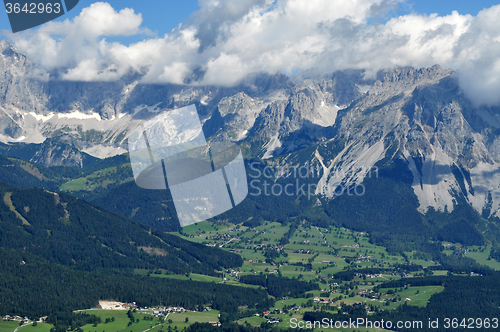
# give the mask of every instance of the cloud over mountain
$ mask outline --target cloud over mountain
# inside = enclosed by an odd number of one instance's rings
[[[131,71],[143,73],[143,82],[206,84],[230,86],[236,84],[249,74],[280,71],[290,73],[305,71],[320,74],[348,68],[367,69],[367,75],[374,75],[378,70],[405,66],[422,67],[436,64],[457,69],[462,87],[471,100],[477,104],[500,104],[500,5],[485,9],[476,16],[465,15],[455,12],[447,16],[410,14],[391,18],[383,24],[374,23],[379,16],[398,5],[398,0],[309,1],[291,0],[246,0],[237,2],[226,0],[200,0],[201,9],[170,33],[158,38],[148,36],[149,30],[143,27],[142,16],[130,8],[116,12],[108,3],[93,3],[72,20],[49,23],[34,31],[8,35],[20,51],[49,71],[58,72],[59,78],[67,80],[102,81],[116,80]],[[138,35],[144,35],[143,41],[129,45],[106,41],[106,37]]]

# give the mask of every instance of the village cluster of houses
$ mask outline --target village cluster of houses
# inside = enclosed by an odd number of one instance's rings
[[[355,248],[359,248],[359,244],[351,245],[344,245],[346,244],[342,245],[342,247]]]
[[[251,228],[250,231],[252,231],[256,233],[264,234],[268,231],[266,230],[261,231],[255,228]]]
[[[240,239],[237,237],[233,237],[232,235],[226,234],[219,234],[209,237],[209,239],[216,240],[224,240],[226,241],[232,238],[235,239]]]
[[[268,311],[263,312],[262,317],[266,319],[268,324],[277,324],[281,321],[280,318],[272,316],[270,315],[280,313],[280,314],[284,314],[284,312],[285,311],[276,309],[276,310],[272,312]],[[256,314],[257,316],[259,315],[257,314]]]
[[[149,310],[147,311],[139,311],[140,314],[151,314],[156,317],[159,317],[164,316],[169,313],[183,313],[187,311],[186,309],[181,306],[182,307],[170,306],[161,306],[163,307],[143,308],[137,308],[140,310]],[[203,312],[213,310],[209,307],[204,307]],[[198,312],[198,309],[194,310]]]
[[[120,310],[137,309],[139,314],[149,314],[158,317],[166,316],[169,313],[183,313],[187,311],[186,309],[181,306],[171,306],[145,307],[138,307],[135,302],[131,303],[124,303],[109,301],[99,301],[99,306],[97,306],[97,309]],[[203,311],[209,311],[213,310],[209,307],[205,307]],[[195,310],[198,311],[198,309]]]
[[[374,291],[372,290],[363,289],[357,292],[358,297],[359,296],[364,297],[378,298],[380,297],[380,293],[374,293]],[[386,295],[385,293],[384,295]]]
[[[280,322],[281,320],[277,317],[267,317],[269,318],[265,318],[267,319],[267,323],[272,324],[276,324]]]
[[[242,271],[233,269],[229,270],[225,270],[227,271],[225,272],[230,274],[230,277],[237,277],[239,273],[242,273]]]
[[[187,311],[182,307],[175,307],[169,306],[167,307],[159,307],[153,308],[152,314],[156,317],[166,316],[165,315],[165,314],[170,313],[183,313]]]
[[[250,243],[247,245],[255,247],[255,249],[263,249],[261,250],[270,249],[274,249],[278,251],[284,250],[282,245],[272,244],[268,244],[268,245],[260,243]]]
[[[30,321],[28,317],[14,316],[7,315],[2,317],[2,319],[6,321],[11,321],[24,322],[28,322]]]
[[[19,322],[24,324],[28,324],[32,322],[32,320],[27,317],[15,316],[6,315],[1,318],[5,321],[14,321]],[[39,318],[39,322],[45,321],[47,318],[47,316],[46,316]]]
[[[185,308],[181,307],[169,306],[164,306],[166,307],[161,307],[149,308],[152,309],[152,314],[156,317],[161,317],[165,316],[170,313],[183,313],[187,311]],[[208,323],[214,326],[219,326],[222,324],[219,322],[211,321]],[[211,311],[212,309],[209,307],[204,307],[203,312]],[[142,313],[148,313],[146,312],[139,312]],[[194,310],[198,312],[198,309]]]
[[[213,240],[220,240],[220,241],[212,243],[205,243],[206,246],[213,247],[221,247],[227,243],[227,241],[240,240],[238,237],[232,237],[226,234],[220,234],[222,235],[217,235],[210,238]],[[274,249],[279,252],[283,250],[283,245],[272,244],[254,243],[249,243],[245,245],[247,245],[254,248],[255,249],[259,250]],[[241,252],[241,250],[236,249],[232,249],[229,251],[236,252]]]
[[[355,276],[366,276],[368,278],[378,278],[382,277],[382,274],[367,274],[359,273],[355,273]]]
[[[262,263],[262,261],[260,260],[249,259],[248,261],[251,263]]]
[[[326,304],[333,303],[333,302],[328,299],[330,298],[327,298],[315,297],[313,301],[316,303]]]

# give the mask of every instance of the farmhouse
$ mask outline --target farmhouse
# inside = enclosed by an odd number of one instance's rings
[[[280,319],[276,317],[269,317],[271,318],[267,319],[267,323],[272,324],[276,324],[280,322]]]

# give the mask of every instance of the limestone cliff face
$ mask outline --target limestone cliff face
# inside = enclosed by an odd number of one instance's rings
[[[186,85],[140,85],[140,75],[131,75],[115,82],[72,82],[49,79],[50,75],[36,68],[8,42],[0,41],[0,140],[12,144],[46,141],[32,160],[47,165],[64,165],[83,166],[86,157],[81,151],[87,151],[99,157],[125,152],[128,134],[135,128],[140,120],[152,118],[159,112],[193,104],[197,107],[207,139],[237,142],[245,146],[248,155],[265,159],[275,157],[277,163],[311,163],[321,174],[316,194],[328,196],[334,185],[361,183],[374,164],[402,158],[413,175],[413,189],[419,200],[422,213],[430,207],[451,211],[459,195],[481,213],[499,215],[500,203],[500,107],[476,107],[461,93],[454,71],[435,67],[417,69],[405,68],[378,73],[376,80],[364,80],[362,71],[344,71],[320,78],[288,77],[279,73],[258,75],[235,87],[192,86]],[[304,159],[304,152],[298,159],[296,152],[304,148],[324,145],[333,142],[341,142],[342,151],[333,153],[319,148]]]
[[[91,156],[81,151],[82,143],[75,140],[71,137],[67,135],[63,135],[53,138],[48,138],[42,143],[40,148],[31,159],[30,161],[47,166],[55,166],[82,167],[86,166],[98,159]]]
[[[63,133],[76,139],[88,141],[87,148],[100,157],[105,157],[105,153],[99,154],[99,150],[109,152],[111,147],[123,153],[128,135],[136,127],[139,120],[153,118],[158,112],[195,104],[203,122],[206,136],[212,139],[238,141],[249,139],[257,154],[268,157],[296,149],[297,145],[289,138],[290,134],[306,129],[305,144],[313,144],[322,140],[324,135],[319,129],[334,125],[337,111],[361,95],[354,82],[361,80],[359,75],[337,73],[318,82],[303,80],[296,82],[280,73],[274,75],[264,74],[250,78],[239,86],[230,88],[177,85],[140,85],[140,75],[131,75],[115,82],[75,82],[52,79],[48,73],[34,67],[24,55],[18,53],[13,46],[6,41],[1,41],[0,49],[0,141],[7,142],[41,143],[48,137],[56,137]]]
[[[461,92],[454,72],[435,66],[421,69],[400,69],[387,72],[362,96],[345,109],[339,110],[335,124],[330,128],[336,134],[330,139],[343,142],[344,150],[332,156],[322,156],[319,150],[315,151],[306,162],[312,163],[322,174],[316,194],[331,197],[334,186],[360,183],[372,172],[374,166],[396,159],[403,159],[413,174],[413,189],[419,199],[421,212],[426,212],[430,206],[440,211],[452,211],[460,195],[479,212],[498,215],[500,204],[500,170],[499,137],[500,108],[474,108]]]

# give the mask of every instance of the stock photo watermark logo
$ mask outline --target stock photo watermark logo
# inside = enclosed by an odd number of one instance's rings
[[[79,0],[36,0],[3,0],[13,33],[15,33],[35,27],[53,20],[63,15],[73,9],[79,2]]]
[[[128,139],[128,144],[132,169],[136,184],[141,188],[163,190],[169,189],[173,199],[178,218],[182,227],[211,218],[229,210],[242,202],[248,193],[247,177],[244,162],[241,151],[238,146],[232,143],[207,143],[195,105],[185,107],[165,112],[150,120],[144,122],[133,131]]]
[[[299,166],[266,166],[262,168],[259,162],[254,162],[250,164],[250,172],[248,173],[250,190],[249,195],[254,196],[302,196],[308,199],[315,198],[319,194],[332,198],[344,195],[351,196],[360,196],[364,195],[366,191],[365,186],[361,183],[353,182],[350,185],[348,179],[352,179],[354,174],[363,174],[363,177],[374,178],[378,178],[378,168],[374,166],[368,169],[362,166],[350,170],[346,172],[341,169],[333,171],[327,176],[321,173],[321,170],[307,162],[303,165]],[[321,184],[324,178],[328,179],[328,182]]]

